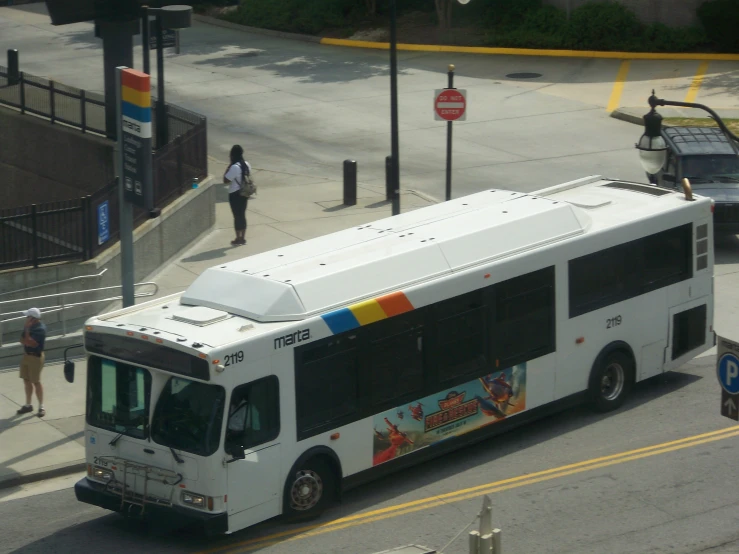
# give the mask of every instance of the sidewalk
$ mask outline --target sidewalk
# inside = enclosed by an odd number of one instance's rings
[[[234,236],[227,192],[223,185],[217,185],[216,224],[212,232],[170,263],[150,279],[159,285],[158,297],[182,291],[205,269],[218,263],[229,261],[358,225],[391,215],[391,204],[385,201],[384,188],[359,184],[356,206],[342,206],[342,182],[291,174],[255,171],[255,178],[259,188],[257,197],[249,201],[247,217],[247,245],[234,247],[230,243]],[[0,371],[0,497],[10,494],[21,484],[84,470],[85,367],[83,361],[77,360],[74,384],[67,383],[63,375],[62,364],[47,365],[43,373],[46,415],[42,420],[34,414],[17,415],[16,410],[25,402],[23,384],[15,370]],[[405,191],[401,196],[401,211],[406,212],[431,204],[435,201],[415,192]],[[34,408],[39,407],[34,396]]]

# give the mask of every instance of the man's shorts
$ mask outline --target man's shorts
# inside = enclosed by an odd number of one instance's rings
[[[42,369],[43,369],[46,354],[42,353],[40,358],[29,354],[24,354],[20,366],[20,378],[28,381],[32,383],[39,383]]]

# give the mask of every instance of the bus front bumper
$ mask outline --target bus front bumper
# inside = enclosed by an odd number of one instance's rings
[[[182,527],[194,524],[202,525],[207,535],[214,535],[226,533],[228,529],[227,514],[222,512],[216,514],[198,511],[178,506],[162,506],[154,504],[146,504],[143,518],[164,523],[170,523]],[[85,477],[75,484],[75,494],[78,501],[98,506],[111,511],[121,512],[121,496],[105,490],[105,485],[91,481]]]

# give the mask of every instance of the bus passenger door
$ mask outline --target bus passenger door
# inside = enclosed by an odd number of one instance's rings
[[[254,518],[244,513],[244,525],[249,525],[252,518],[256,522],[276,514],[279,507],[280,478],[279,409],[279,388],[278,379],[273,375],[236,388],[232,394],[228,414],[225,447],[229,461],[227,465],[227,502],[229,518],[261,506],[255,511]],[[240,457],[243,448],[243,459]]]

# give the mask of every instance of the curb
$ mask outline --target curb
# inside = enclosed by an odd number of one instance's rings
[[[635,115],[624,112],[619,109],[617,109],[610,113],[610,117],[630,123],[638,125],[643,125],[643,118]]]
[[[234,23],[210,16],[193,14],[192,18],[197,21],[208,24],[222,27],[234,30],[264,35],[269,36],[306,42],[321,43],[321,37],[309,35],[271,30],[248,26]]]
[[[409,51],[459,53],[494,55],[528,56],[549,57],[578,58],[625,59],[634,60],[638,59],[647,60],[682,60],[739,61],[739,54],[680,53],[619,52],[540,49],[453,46],[443,45],[427,45],[398,43],[397,50]],[[389,49],[390,44],[386,42],[374,42],[343,39],[321,38],[319,44],[328,45],[375,49]]]
[[[35,471],[29,472],[0,481],[0,490],[19,486],[25,484],[36,482],[62,476],[69,475],[75,473],[84,472],[86,468],[86,464],[85,460],[81,460],[70,463],[52,466]]]
[[[494,55],[529,56],[547,57],[646,60],[733,61],[739,61],[739,54],[685,53],[662,53],[640,52],[568,50],[485,47],[474,47],[397,43],[397,49],[404,51],[437,52]],[[310,35],[278,31],[243,25],[204,15],[193,14],[193,19],[204,23],[240,31],[275,37],[327,45],[369,49],[389,49],[391,43],[344,39],[326,38]]]

